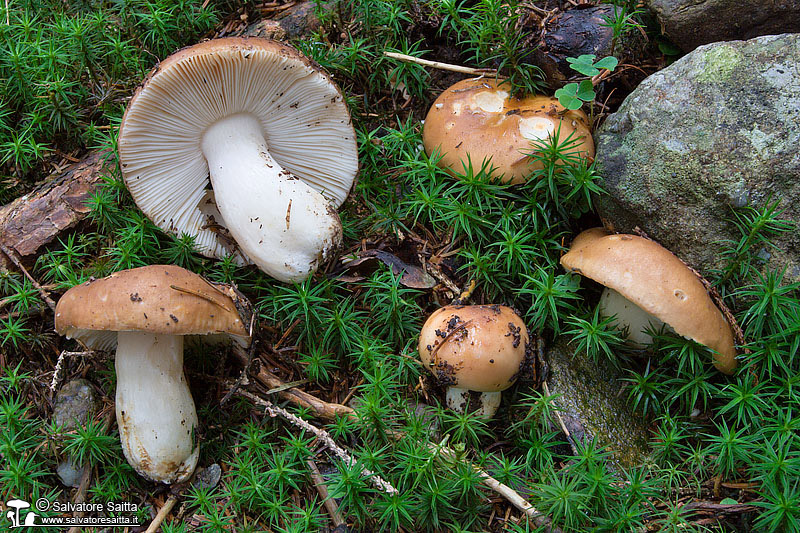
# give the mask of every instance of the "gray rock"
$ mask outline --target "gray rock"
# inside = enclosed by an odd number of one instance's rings
[[[54,403],[53,418],[56,424],[67,431],[85,425],[90,415],[94,413],[97,400],[91,383],[83,379],[75,379],[64,384],[57,394]]]
[[[89,418],[96,410],[98,401],[91,383],[84,379],[75,379],[64,384],[56,395],[54,404],[53,417],[56,424],[61,427],[63,431],[69,431],[80,426],[84,426]],[[57,475],[64,485],[70,487],[77,487],[88,465],[81,466],[74,463],[68,456],[57,465]]]
[[[80,466],[76,465],[71,458],[67,458],[60,462],[57,468],[57,474],[61,482],[68,487],[79,487],[81,479],[89,465],[87,464]]]
[[[619,232],[630,232],[637,226],[705,275],[723,266],[721,239],[738,240],[740,234],[730,222],[733,207],[763,207],[770,198],[786,210],[781,217],[798,222],[800,213],[800,34],[788,34],[703,46],[644,80],[596,132],[597,162],[608,196],[601,197],[598,208],[605,222]],[[769,261],[769,268],[787,268],[787,280],[800,281],[800,235],[796,231],[783,234],[770,249],[760,255]]]
[[[645,422],[639,414],[633,412],[624,389],[620,374],[607,365],[597,364],[584,353],[578,352],[563,337],[557,339],[547,351],[545,356],[549,367],[548,385],[551,393],[561,395],[554,401],[560,415],[575,441],[583,442],[594,438],[611,452],[614,463],[623,468],[644,464],[649,453],[648,445],[649,435]]]
[[[657,17],[667,36],[677,45],[687,52],[701,45],[721,41],[748,39],[758,36],[800,32],[800,3],[796,0],[644,0]]]

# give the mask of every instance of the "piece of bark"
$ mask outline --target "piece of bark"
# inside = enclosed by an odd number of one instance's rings
[[[0,242],[17,253],[25,261],[34,256],[41,247],[49,243],[62,232],[73,227],[86,217],[89,211],[88,200],[99,184],[104,163],[109,152],[92,152],[81,161],[72,165],[60,174],[48,179],[29,193],[0,208]],[[8,268],[4,257],[0,256],[0,266]]]
[[[268,38],[285,41],[307,38],[319,28],[320,24],[315,12],[315,3],[311,1],[300,1],[268,18],[264,18],[248,26],[245,32],[246,36]]]

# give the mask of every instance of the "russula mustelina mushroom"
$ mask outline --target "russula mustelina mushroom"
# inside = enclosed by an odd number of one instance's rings
[[[531,172],[543,166],[528,156],[536,150],[534,144],[557,138],[561,145],[569,138],[572,146],[567,150],[585,158],[593,158],[595,152],[587,116],[581,110],[567,111],[555,98],[539,95],[516,97],[510,96],[510,86],[489,78],[463,79],[445,90],[436,100],[426,116],[423,131],[423,142],[426,153],[430,155],[437,150],[441,156],[440,166],[454,172],[462,172],[469,158],[474,168],[480,168],[484,161],[491,159],[491,166],[495,168],[492,176],[514,184],[523,183]]]
[[[525,361],[526,349],[529,343],[527,328],[522,320],[511,308],[498,305],[450,305],[437,310],[428,318],[421,330],[418,349],[422,362],[435,376],[439,384],[446,387],[446,398],[449,408],[463,413],[471,390],[482,393],[479,406],[481,417],[491,418],[499,407],[502,391],[511,386],[516,380]]]
[[[222,38],[186,48],[163,60],[151,73],[130,101],[120,126],[119,153],[123,177],[136,203],[164,231],[193,235],[199,252],[212,258],[233,254],[240,263],[252,263],[280,281],[301,281],[313,273],[341,242],[342,228],[336,209],[344,202],[354,180],[358,164],[354,130],[341,91],[321,69],[290,46],[266,39]]]
[[[730,326],[719,309],[714,303],[700,280],[680,259],[656,242],[636,235],[610,234],[599,228],[593,228],[578,235],[573,242],[572,249],[561,258],[561,264],[566,270],[578,273],[605,286],[600,305],[604,316],[616,315],[618,327],[628,330],[631,341],[637,344],[648,344],[653,340],[644,330],[651,326],[657,330],[663,324],[670,326],[676,333],[706,346],[714,352],[714,364],[718,370],[730,375],[737,365],[733,334]]]
[[[55,328],[58,333],[78,340],[91,349],[110,350],[116,347],[116,415],[123,450],[126,458],[138,473],[153,481],[175,483],[187,479],[194,471],[199,455],[199,449],[195,434],[197,423],[196,409],[183,370],[183,340],[186,335],[227,335],[245,347],[250,344],[250,336],[240,309],[247,309],[247,304],[229,285],[209,283],[198,275],[176,266],[155,265],[123,271],[73,287],[62,296],[56,307]]]

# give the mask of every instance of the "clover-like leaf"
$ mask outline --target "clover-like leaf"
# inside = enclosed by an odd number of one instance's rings
[[[612,71],[618,66],[618,59],[613,56],[608,56],[594,63],[594,67],[598,69],[604,69]]]
[[[583,80],[580,84],[576,93],[575,96],[580,99],[587,102],[594,100],[596,96],[591,80]]]
[[[571,68],[586,76],[593,76],[599,73],[599,71],[594,65],[595,55],[590,54],[579,55],[577,58],[567,58]]]
[[[577,110],[582,106],[583,102],[577,95],[579,90],[579,87],[577,83],[570,83],[555,91],[555,95],[558,99],[560,104],[568,110]]]

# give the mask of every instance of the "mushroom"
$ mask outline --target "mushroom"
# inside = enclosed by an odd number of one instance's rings
[[[510,96],[510,86],[489,78],[461,80],[443,92],[436,100],[426,116],[423,131],[423,145],[428,156],[438,149],[441,156],[439,165],[452,173],[461,171],[468,158],[477,166],[491,159],[492,176],[514,184],[523,183],[534,169],[542,169],[542,163],[534,161],[530,154],[536,150],[535,143],[557,138],[562,145],[569,139],[572,146],[567,150],[585,158],[594,158],[594,146],[586,115],[580,110],[570,111],[560,105],[556,98],[539,95],[532,95],[519,98]]]
[[[605,286],[600,302],[602,315],[616,317],[619,329],[627,329],[632,342],[639,345],[652,343],[652,338],[645,331],[649,325],[658,330],[663,323],[672,328],[676,333],[706,346],[714,352],[714,364],[718,370],[730,375],[737,365],[733,334],[730,326],[695,273],[677,257],[656,242],[636,235],[610,234],[599,227],[584,231],[576,237],[570,250],[559,260],[566,270],[578,273]]]
[[[320,68],[288,45],[264,39],[225,38],[208,41],[179,51],[158,64],[129,102],[120,127],[119,154],[123,178],[139,208],[165,231],[194,236],[198,251],[212,258],[233,254],[241,264],[252,263],[280,281],[297,281],[308,278],[341,242],[342,228],[336,209],[346,200],[359,164],[354,132],[342,93]]]
[[[529,340],[527,329],[521,318],[509,307],[497,305],[450,305],[438,309],[427,320],[421,330],[418,349],[422,362],[434,375],[440,385],[446,386],[446,404],[455,411],[463,412],[471,391],[480,392],[479,414],[484,418],[491,418],[499,406],[502,392],[515,382],[524,363]]]
[[[251,340],[242,317],[249,313],[247,304],[229,285],[209,283],[198,275],[176,266],[154,265],[118,272],[102,279],[92,280],[69,289],[57,303],[55,315],[55,328],[58,333],[78,340],[91,349],[110,350],[116,347],[116,417],[125,457],[138,473],[151,480],[172,483],[183,481],[191,475],[197,463],[199,451],[196,435],[197,417],[194,403],[183,370],[183,344],[185,335],[226,335],[246,347]]]

